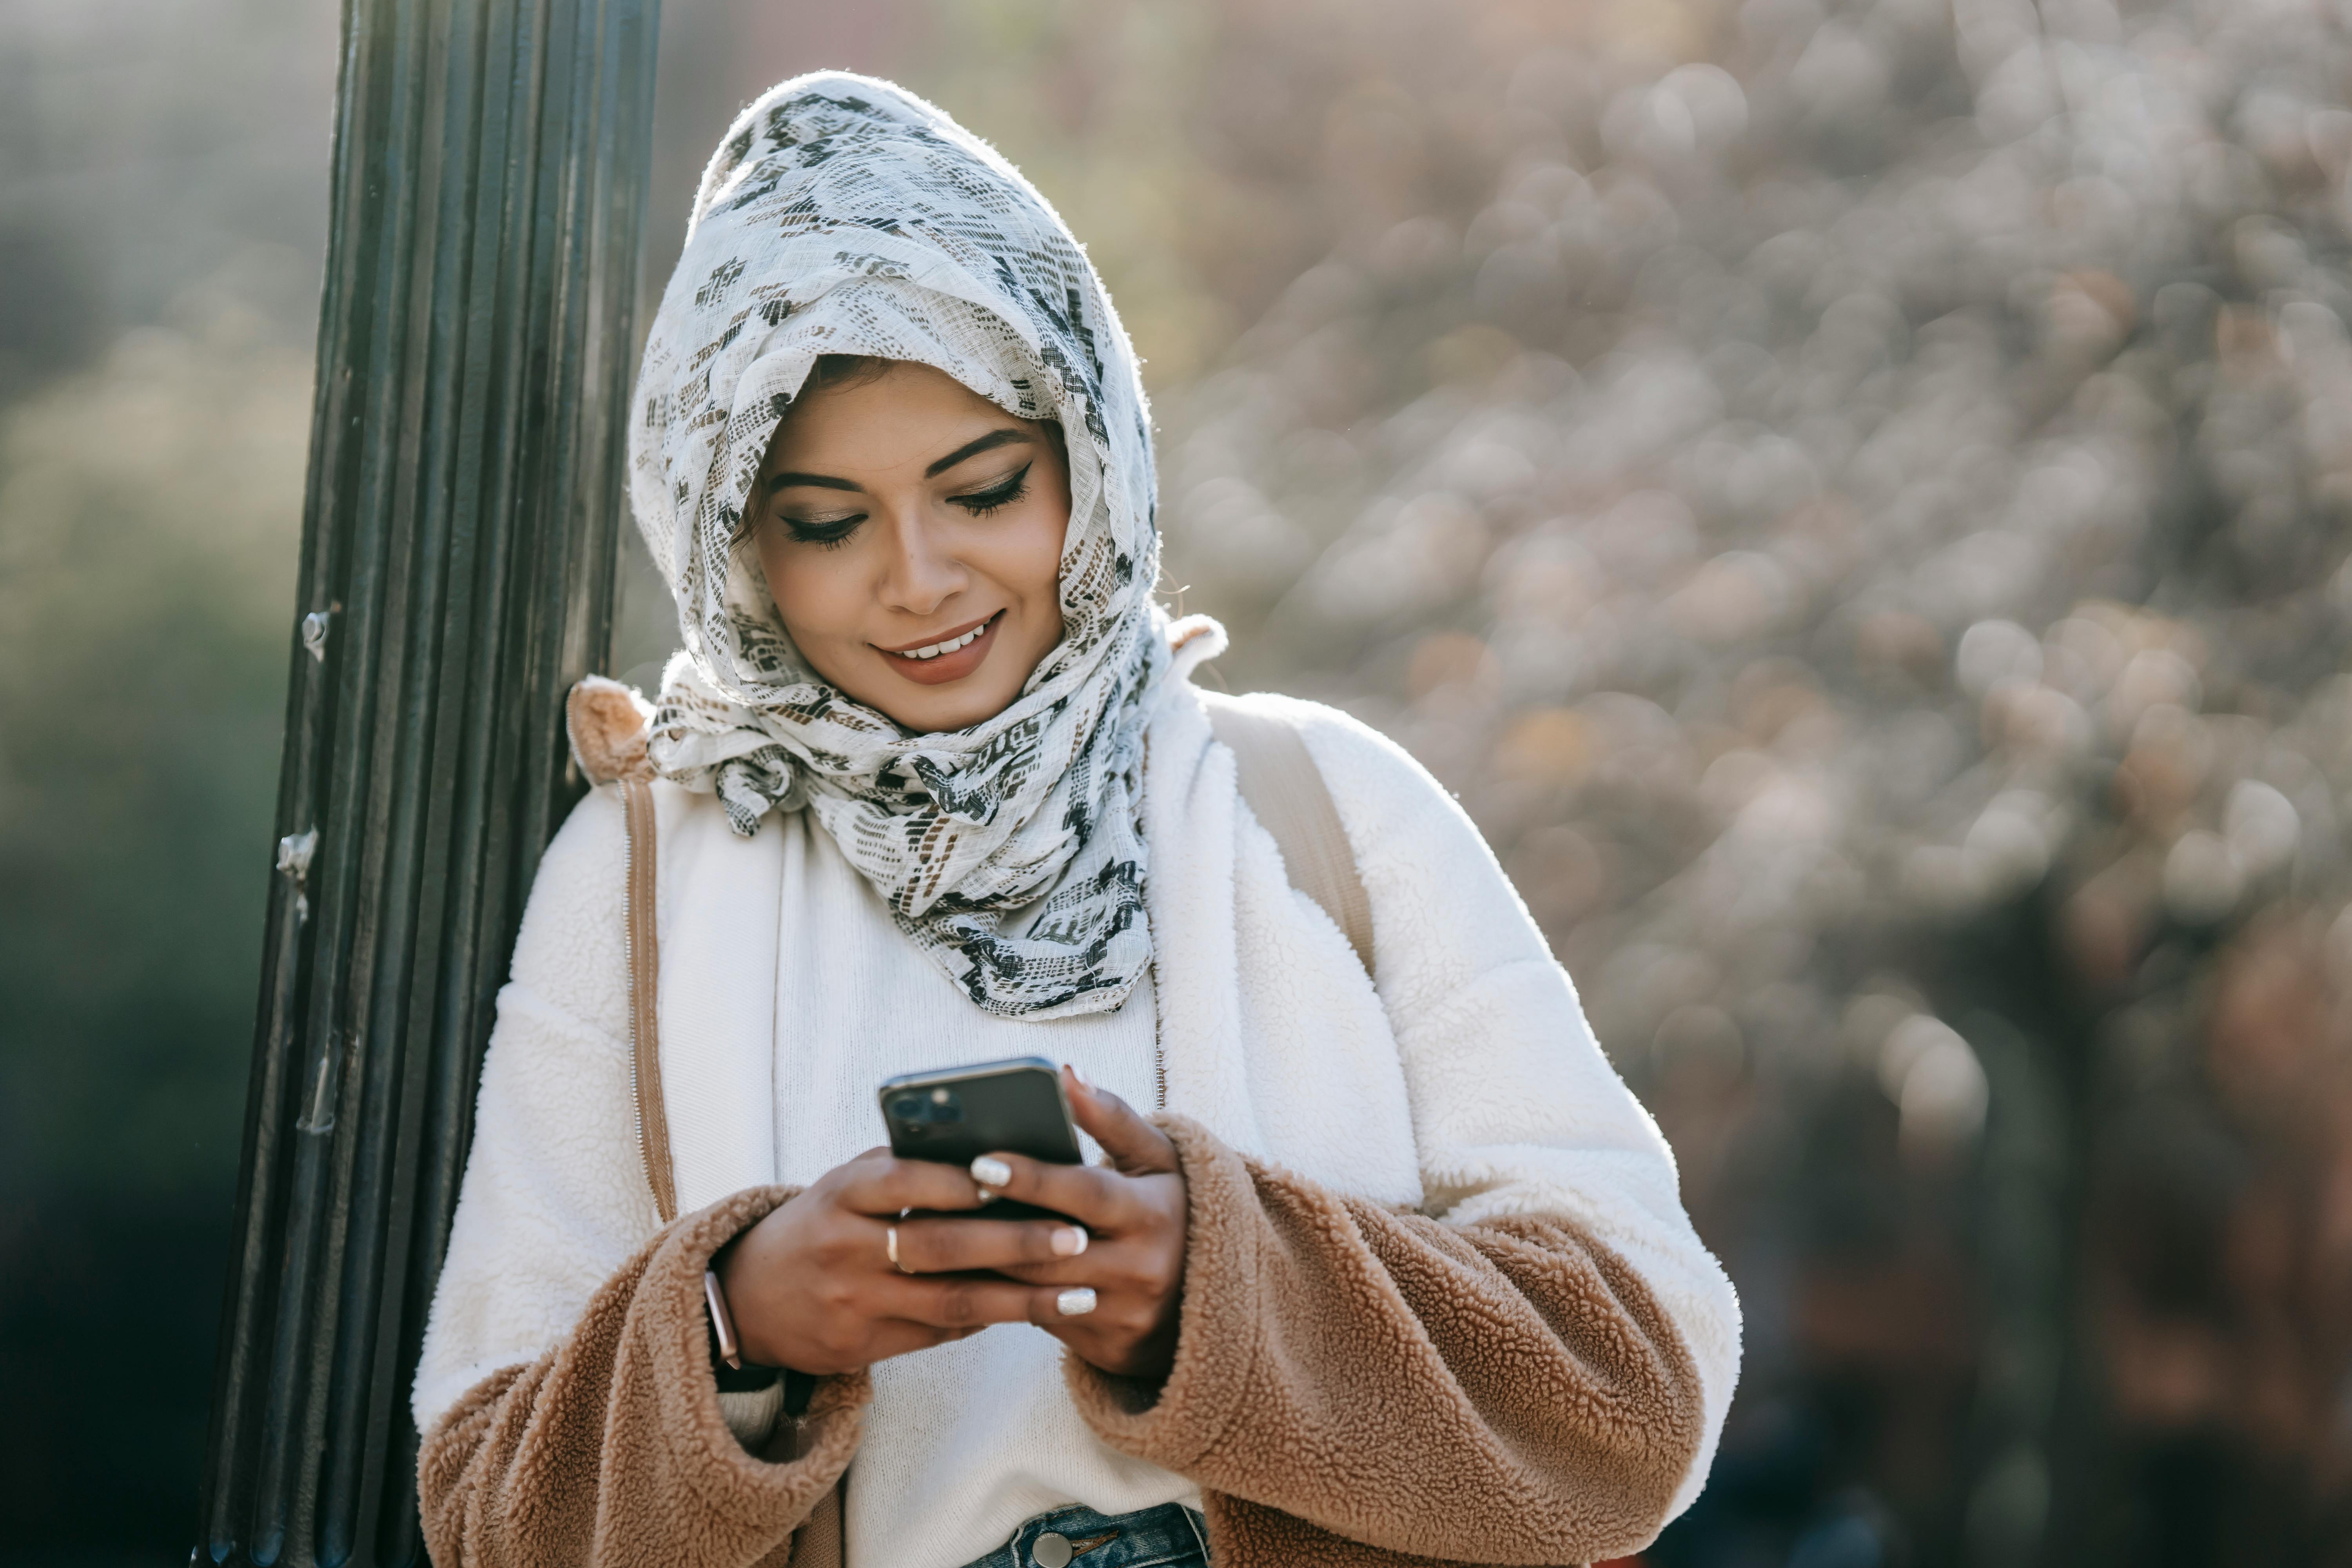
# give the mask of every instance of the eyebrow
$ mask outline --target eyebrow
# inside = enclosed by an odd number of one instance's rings
[[[823,488],[850,491],[861,490],[862,487],[849,480],[835,477],[800,472],[787,471],[772,475],[766,484],[771,493],[787,487],[801,486]]]
[[[925,471],[925,479],[936,477],[972,457],[1008,444],[1029,442],[1032,438],[1027,431],[1012,427],[1001,427],[970,442],[930,464]]]
[[[937,477],[974,456],[1013,443],[1029,443],[1034,439],[1028,431],[1012,427],[1002,427],[980,437],[931,463],[925,470],[925,479]],[[788,487],[803,486],[858,492],[865,488],[850,480],[836,477],[797,471],[785,471],[770,476],[766,487],[770,493]]]

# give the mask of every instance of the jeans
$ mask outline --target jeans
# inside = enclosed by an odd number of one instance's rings
[[[1007,1543],[970,1564],[968,1568],[1206,1568],[1209,1562],[1202,1515],[1179,1503],[1171,1503],[1118,1516],[1105,1516],[1076,1504],[1059,1508],[1024,1521]]]

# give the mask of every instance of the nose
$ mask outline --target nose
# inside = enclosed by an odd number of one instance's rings
[[[947,546],[947,542],[919,510],[908,510],[891,519],[891,544],[880,585],[880,597],[887,607],[919,616],[930,616],[968,585],[966,571]]]

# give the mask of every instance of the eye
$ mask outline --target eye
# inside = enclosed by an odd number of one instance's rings
[[[836,548],[846,542],[866,518],[863,512],[837,518],[804,519],[780,514],[780,520],[796,542],[807,543],[828,549]]]
[[[950,498],[950,502],[964,509],[974,516],[983,516],[1022,499],[1026,490],[1026,479],[1034,465],[1025,465],[986,489]]]

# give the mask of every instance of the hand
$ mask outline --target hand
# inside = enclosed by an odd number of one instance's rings
[[[1115,1095],[1089,1086],[1065,1067],[1065,1084],[1076,1121],[1109,1155],[1109,1166],[1069,1166],[1004,1153],[987,1157],[1003,1168],[982,1172],[983,1162],[974,1162],[974,1173],[1005,1177],[992,1186],[1003,1196],[1046,1207],[1081,1222],[1090,1239],[1078,1256],[1003,1264],[980,1264],[973,1254],[949,1249],[952,1237],[974,1224],[965,1220],[924,1221],[917,1268],[990,1268],[1039,1287],[1030,1304],[1029,1320],[1062,1340],[1080,1358],[1108,1373],[1154,1379],[1164,1377],[1172,1363],[1177,1337],[1188,1223],[1187,1189],[1171,1141]],[[1091,1305],[1072,1313],[1072,1292],[1090,1294]],[[901,1258],[917,1227],[901,1227]]]
[[[1083,1229],[1057,1220],[998,1221],[978,1217],[898,1221],[907,1209],[971,1210],[987,1201],[970,1173],[955,1165],[897,1159],[879,1147],[835,1168],[747,1230],[721,1252],[716,1266],[745,1356],[753,1363],[815,1373],[844,1373],[898,1354],[966,1337],[989,1323],[1033,1321],[1040,1310],[1058,1319],[1054,1292],[992,1272],[1075,1255],[1087,1245]],[[890,1236],[896,1228],[899,1265],[891,1261]]]
[[[716,1268],[747,1359],[814,1373],[851,1372],[894,1355],[963,1338],[992,1323],[1031,1321],[1058,1336],[1091,1365],[1126,1375],[1163,1376],[1173,1359],[1186,1231],[1186,1190],[1170,1142],[1118,1098],[1064,1070],[1075,1119],[1111,1156],[1110,1167],[1062,1166],[1005,1152],[982,1157],[974,1167],[1003,1180],[983,1189],[970,1171],[939,1163],[898,1160],[878,1147],[831,1171],[724,1248]],[[908,1209],[974,1210],[1003,1194],[1080,1220],[898,1219]]]

